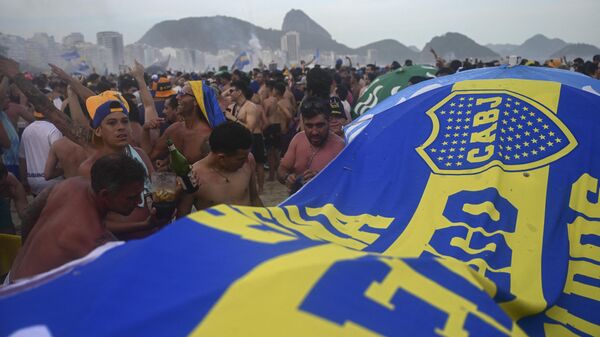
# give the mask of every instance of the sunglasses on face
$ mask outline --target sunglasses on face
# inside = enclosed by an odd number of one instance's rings
[[[192,94],[184,91],[180,91],[177,95],[177,98],[183,98],[185,96],[190,96],[195,98],[196,97]]]

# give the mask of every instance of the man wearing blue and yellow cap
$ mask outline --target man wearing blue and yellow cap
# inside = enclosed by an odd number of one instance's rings
[[[79,170],[80,176],[89,177],[92,165],[102,156],[115,153],[123,153],[139,162],[145,168],[148,177],[153,172],[153,167],[147,155],[142,149],[131,146],[129,142],[131,137],[129,124],[128,111],[129,107],[127,102],[117,91],[106,91],[99,95],[89,97],[86,101],[86,106],[91,119],[90,124],[93,131],[92,142],[97,151],[82,163]],[[107,227],[115,234],[134,232],[138,229],[143,230],[149,228],[150,213],[143,196],[142,201],[130,215],[124,216],[111,212],[107,216]],[[150,182],[146,180],[143,194],[150,194]]]
[[[82,163],[79,169],[79,175],[89,178],[92,166],[99,158],[109,154],[123,153],[142,164],[148,176],[152,173],[153,168],[147,155],[140,149],[129,146],[130,132],[127,103],[118,92],[108,91],[101,94],[87,97],[86,104],[91,121],[89,127],[74,121],[55,107],[50,100],[20,73],[18,63],[10,59],[0,57],[0,73],[5,75],[12,79],[38,111],[44,114],[48,121],[54,124],[63,134],[76,143],[93,152],[91,156]],[[148,234],[165,223],[157,221],[155,217],[150,217],[150,211],[145,204],[145,198],[141,198],[142,202],[127,216],[121,215],[111,211],[106,217],[106,225],[109,230],[122,238],[135,237]],[[149,184],[146,179],[144,190],[149,190]]]

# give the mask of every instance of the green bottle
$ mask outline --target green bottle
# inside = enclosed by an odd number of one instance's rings
[[[187,193],[193,193],[197,191],[198,187],[194,180],[191,177],[192,173],[191,168],[187,160],[177,149],[170,138],[168,138],[167,143],[170,154],[170,167],[173,172],[182,179],[184,186],[184,191]]]

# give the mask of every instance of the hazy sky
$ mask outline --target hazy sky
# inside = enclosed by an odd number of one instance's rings
[[[520,44],[538,32],[552,38],[560,38],[568,42],[580,42],[593,44],[600,47],[600,0],[368,0],[309,0],[305,1],[229,0],[164,0],[160,1],[150,0],[0,0],[0,32],[30,37],[34,32],[47,32],[61,42],[62,37],[72,32],[82,32],[88,42],[96,42],[95,32],[106,30],[122,32],[126,44],[135,42],[156,23],[161,21],[192,17],[222,15],[234,17],[251,22],[264,28],[280,29],[285,14],[292,8],[302,10],[323,27],[338,41],[352,47],[357,47],[385,38],[393,38],[406,45],[414,45],[420,48],[433,37],[449,31],[463,33],[481,44],[494,43],[505,43]]]

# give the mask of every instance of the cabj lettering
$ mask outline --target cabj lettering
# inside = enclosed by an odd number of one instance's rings
[[[487,161],[493,156],[495,149],[494,145],[489,143],[494,143],[496,136],[495,131],[497,127],[497,123],[499,116],[499,111],[496,107],[500,105],[502,101],[502,97],[492,97],[488,98],[481,98],[476,100],[476,106],[480,106],[484,104],[490,104],[490,109],[476,113],[473,119],[472,126],[476,127],[484,125],[489,125],[485,130],[472,132],[469,143],[479,145],[467,152],[467,160],[472,163],[478,163]]]

